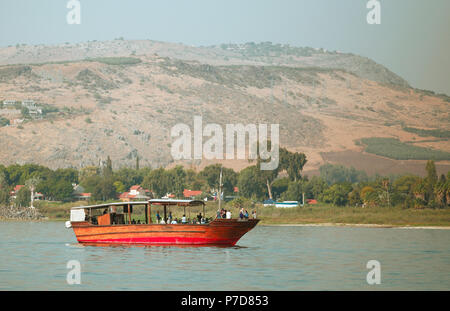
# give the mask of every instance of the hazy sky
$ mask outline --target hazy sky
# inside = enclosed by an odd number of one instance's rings
[[[286,43],[297,46],[319,47],[367,56],[405,78],[412,86],[450,94],[450,0],[381,0],[381,25],[370,25],[366,23],[367,0],[166,0],[162,1],[140,0],[81,0],[81,25],[69,25],[66,21],[68,0],[0,0],[0,46],[14,45],[18,43],[35,44],[53,44],[94,40],[109,40],[120,37],[127,39],[148,39],[196,45],[210,45],[230,42],[235,43],[270,41],[274,43]]]

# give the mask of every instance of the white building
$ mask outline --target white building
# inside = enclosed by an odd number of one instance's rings
[[[25,100],[23,101],[22,102],[22,106],[27,108],[31,110],[31,109],[35,110],[37,108],[36,105],[35,101],[33,100]]]
[[[5,107],[14,107],[16,103],[16,101],[14,100],[4,100],[3,103]]]

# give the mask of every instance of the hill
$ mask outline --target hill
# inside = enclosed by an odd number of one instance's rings
[[[266,43],[237,45],[230,44],[210,47],[193,47],[163,42],[114,40],[105,42],[92,42],[54,46],[20,46],[0,48],[0,100],[33,100],[46,112],[16,125],[0,127],[0,164],[33,162],[43,164],[53,168],[60,167],[93,165],[110,155],[115,166],[133,166],[138,155],[141,165],[162,166],[174,164],[170,152],[172,126],[181,122],[193,126],[193,115],[203,115],[203,123],[217,123],[223,125],[230,123],[280,123],[280,143],[291,150],[306,152],[308,160],[305,170],[313,175],[324,162],[349,164],[372,173],[382,173],[395,166],[401,168],[400,172],[413,171],[423,175],[424,159],[418,158],[406,159],[390,158],[364,144],[374,138],[391,138],[398,143],[416,147],[406,150],[438,150],[440,155],[437,167],[440,173],[450,169],[449,116],[449,97],[411,88],[408,83],[384,67],[368,59],[355,55],[310,48],[299,48]],[[225,166],[240,169],[250,164],[246,160],[223,161]],[[2,105],[0,115],[12,120],[23,117]],[[189,166],[202,167],[212,162],[182,162]],[[371,165],[376,162],[376,169]]]

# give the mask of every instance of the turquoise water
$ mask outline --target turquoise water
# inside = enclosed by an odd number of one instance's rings
[[[209,247],[106,247],[84,246],[77,244],[72,229],[66,230],[62,222],[2,222],[0,226],[0,290],[450,290],[450,230],[322,227],[285,227],[259,226],[245,235],[238,243],[238,247],[225,248]],[[381,285],[369,285],[365,279],[369,271],[366,267],[367,262],[373,259],[379,261],[381,266]],[[65,279],[69,270],[66,266],[69,260],[78,260],[81,265],[81,285],[69,285]]]

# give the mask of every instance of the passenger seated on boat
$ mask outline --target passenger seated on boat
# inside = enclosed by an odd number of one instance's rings
[[[177,224],[177,220],[175,217],[175,219],[171,221],[171,224]]]
[[[133,218],[131,224],[136,224],[135,218],[134,220]]]
[[[184,214],[181,220],[182,224],[185,224],[186,222],[186,217]]]
[[[157,223],[160,223],[161,217],[159,213],[159,211],[157,211],[156,215]]]
[[[137,224],[141,224],[140,220],[137,220]]]
[[[166,224],[167,223],[163,220],[165,219],[160,219],[162,220],[158,223],[162,224]]]
[[[107,210],[106,208],[103,212],[103,215],[107,214]]]
[[[202,216],[201,211],[197,216],[198,223],[199,222],[201,222],[202,218]]]

